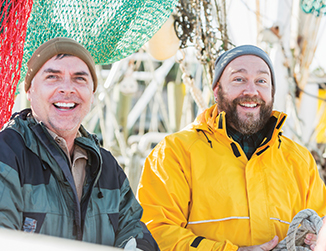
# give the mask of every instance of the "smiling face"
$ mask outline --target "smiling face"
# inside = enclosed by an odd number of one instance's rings
[[[38,121],[42,121],[51,131],[64,138],[75,138],[76,134],[83,119],[90,110],[94,98],[93,89],[93,81],[87,65],[82,60],[77,57],[71,56],[65,56],[59,59],[55,56],[44,64],[42,68],[38,71],[33,80],[30,88],[27,93],[27,97],[30,102],[32,111],[34,116]]]
[[[233,59],[225,68],[217,85],[214,90],[214,95],[216,99],[219,111],[225,111],[228,124],[238,131],[245,135],[250,135],[255,133],[264,127],[271,115],[273,104],[271,73],[267,64],[259,57],[251,55],[246,55]]]

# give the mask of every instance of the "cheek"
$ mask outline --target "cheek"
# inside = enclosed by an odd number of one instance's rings
[[[269,89],[265,90],[262,91],[261,94],[262,97],[265,102],[270,102],[272,99],[272,93],[271,93],[272,91],[270,87]]]
[[[47,103],[51,103],[50,99],[52,93],[40,88],[36,89],[30,89],[30,90],[27,94],[27,98],[30,102],[31,106],[39,106],[44,108],[49,104]]]
[[[94,94],[93,92],[88,90],[84,90],[83,92],[79,92],[79,96],[81,99],[83,103],[83,104],[87,110],[90,109],[90,108],[94,101]]]

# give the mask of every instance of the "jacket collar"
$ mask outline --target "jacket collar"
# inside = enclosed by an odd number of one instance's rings
[[[217,105],[215,104],[207,109],[198,116],[193,124],[196,129],[205,131],[214,135],[216,138],[218,134],[222,134],[223,136],[227,137],[226,124],[226,116],[225,112],[218,113]],[[281,129],[286,119],[287,115],[284,113],[274,110],[270,116],[275,118],[275,123],[272,127],[269,133],[267,134],[265,139],[260,147],[273,139],[278,136],[278,134],[282,132]]]
[[[33,117],[31,109],[25,109],[20,112],[13,114],[8,124],[7,128],[10,128],[18,132],[22,137],[25,143],[26,147],[39,156],[46,159],[46,161],[51,161],[49,155],[49,149],[44,150],[49,147],[49,144],[54,146],[53,150],[57,148],[54,140],[47,130],[45,126],[42,122],[37,122]],[[82,136],[75,139],[75,143],[85,149],[88,150],[89,154],[94,155],[90,158],[89,156],[89,164],[93,161],[92,166],[99,167],[94,169],[94,173],[98,172],[102,165],[102,160],[100,152],[100,148],[96,136],[91,134],[87,132],[81,124],[79,131]],[[40,143],[44,146],[45,147],[40,147]],[[36,137],[34,137],[32,131]]]

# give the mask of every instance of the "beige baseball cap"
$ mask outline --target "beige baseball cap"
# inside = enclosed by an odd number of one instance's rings
[[[33,54],[27,63],[28,70],[25,79],[25,91],[27,92],[31,86],[31,82],[34,77],[43,65],[50,59],[55,56],[59,54],[69,54],[75,56],[79,58],[84,62],[85,62],[89,69],[94,83],[94,87],[93,91],[95,92],[97,87],[97,79],[94,60],[88,50],[80,44],[74,40],[70,38],[61,37],[57,37],[50,40],[42,44]]]

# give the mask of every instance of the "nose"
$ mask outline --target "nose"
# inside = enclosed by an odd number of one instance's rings
[[[75,89],[73,81],[71,81],[69,77],[64,77],[61,82],[59,86],[58,90],[60,93],[67,94],[74,93],[75,91]]]
[[[246,84],[244,89],[243,92],[244,95],[253,96],[259,95],[258,94],[258,92],[256,84],[253,82],[255,81],[249,80]]]

